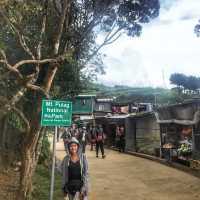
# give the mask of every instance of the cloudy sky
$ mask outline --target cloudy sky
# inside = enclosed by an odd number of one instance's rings
[[[104,62],[106,74],[98,77],[98,82],[99,82],[109,85],[121,84],[119,85],[139,86],[143,86],[162,87],[170,88],[169,78],[171,74],[177,72],[191,75],[200,76],[200,38],[196,37],[193,31],[195,26],[200,18],[200,0],[162,0],[161,5],[160,16],[150,23],[143,26],[143,32],[140,38],[132,38],[125,35],[120,38],[119,40],[112,44],[103,48],[101,52],[107,55],[104,59]],[[99,36],[99,41],[102,39]]]

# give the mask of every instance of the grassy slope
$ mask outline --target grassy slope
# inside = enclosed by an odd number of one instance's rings
[[[141,103],[142,102],[151,103],[155,103],[159,105],[167,105],[176,103],[180,103],[187,99],[196,98],[200,98],[200,96],[195,94],[189,93],[188,94],[180,93],[177,88],[169,89],[162,88],[142,87],[132,87],[120,85],[117,85],[113,87],[108,86],[101,84],[91,83],[90,88],[89,87],[87,91],[84,92],[89,93],[94,93],[98,95],[96,96],[107,97],[116,97],[116,102],[124,103],[131,102]]]

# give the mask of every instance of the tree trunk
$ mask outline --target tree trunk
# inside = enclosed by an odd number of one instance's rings
[[[31,193],[32,187],[32,177],[36,167],[38,156],[36,147],[39,139],[41,129],[38,125],[39,123],[38,119],[37,122],[36,122],[32,124],[31,125],[32,128],[24,143],[22,150],[22,154],[21,161],[22,163],[20,177],[20,186],[19,191],[17,196],[17,200],[22,200],[29,199]],[[34,126],[35,123],[35,128]]]
[[[8,166],[7,159],[6,144],[6,139],[7,125],[8,117],[7,115],[1,120],[2,122],[2,128],[1,126],[2,130],[1,128],[2,132],[2,135],[0,136],[1,140],[0,147],[1,151],[0,160],[0,165],[2,165],[4,169],[5,168],[7,171],[7,164]]]
[[[7,125],[7,120],[8,118],[6,114],[2,120],[2,131],[1,142],[0,146],[4,151],[5,147],[6,139]]]
[[[33,168],[35,161],[35,160],[30,150],[23,149],[26,151],[23,156],[22,161],[21,171],[20,180],[20,185],[19,192],[17,196],[17,200],[22,200],[29,199],[31,193],[32,185],[32,178],[34,169]]]
[[[43,87],[44,87],[46,93],[49,93],[53,80],[57,71],[57,67],[53,66],[50,66],[49,71],[48,69],[47,74],[45,78]]]
[[[33,112],[31,116],[30,125],[31,129],[29,133],[27,133],[24,143],[22,153],[22,164],[20,178],[20,186],[19,191],[17,195],[17,200],[27,200],[30,196],[32,188],[32,179],[37,163],[39,155],[40,145],[39,146],[39,141],[42,137],[40,134],[42,130],[40,124],[40,117],[41,110],[42,98],[40,95],[37,99],[37,102],[35,102],[36,106],[35,105],[36,109],[33,109]],[[52,83],[53,80],[57,70],[57,67],[55,67],[51,66],[48,70],[45,79],[44,91],[48,93],[51,87]],[[34,103],[32,106],[34,107]]]

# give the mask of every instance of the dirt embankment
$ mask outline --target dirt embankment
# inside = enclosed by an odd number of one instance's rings
[[[11,170],[4,172],[6,171],[0,170],[0,200],[14,200],[15,198],[16,192],[18,188],[19,178],[19,173],[14,171],[10,169]]]

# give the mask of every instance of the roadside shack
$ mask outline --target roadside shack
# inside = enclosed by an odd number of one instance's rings
[[[109,146],[116,146],[116,129],[117,125],[119,127],[124,127],[125,135],[127,130],[125,122],[127,117],[130,115],[126,114],[122,114],[118,115],[116,114],[114,115],[108,115],[105,117],[107,124],[107,131],[108,135],[107,133],[108,138],[107,138]]]
[[[150,112],[146,111],[148,112],[143,112],[134,114],[130,114],[128,118],[126,120],[126,150],[129,151],[133,151],[146,154],[158,156],[160,155],[159,149],[160,147],[160,129],[159,125],[156,120],[156,118],[154,112]]]
[[[183,103],[159,108],[158,109],[155,115],[156,115],[157,121],[160,125],[161,147],[162,158],[163,157],[170,161],[176,161],[185,164],[189,166],[194,161],[200,159],[200,99],[195,99]]]

